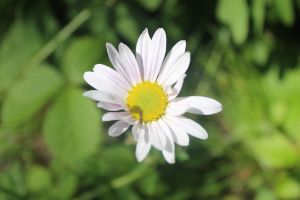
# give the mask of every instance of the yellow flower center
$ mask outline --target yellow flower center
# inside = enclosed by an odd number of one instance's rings
[[[143,122],[149,122],[157,120],[164,114],[168,103],[168,99],[166,94],[161,86],[160,87],[157,83],[147,82],[143,82],[138,84],[129,91],[127,99],[127,105],[131,114],[134,118]]]

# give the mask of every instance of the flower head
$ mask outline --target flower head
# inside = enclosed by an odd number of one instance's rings
[[[84,93],[84,95],[94,100],[98,101],[97,106],[109,111],[103,115],[102,121],[117,121],[107,130],[110,136],[119,136],[132,126],[132,131],[134,138],[137,142],[136,149],[136,158],[140,162],[146,157],[152,146],[161,151],[165,159],[169,163],[175,163],[175,143],[182,146],[189,146],[189,138],[188,134],[200,139],[207,139],[208,135],[204,128],[194,121],[182,115],[186,112],[203,115],[209,115],[222,111],[222,105],[216,100],[206,97],[197,96],[181,97],[177,97],[182,87],[190,61],[190,53],[185,51],[186,45],[186,41],[179,41],[170,51],[165,58],[166,46],[166,35],[163,29],[159,28],[154,34],[151,39],[146,28],[138,39],[136,47],[136,56],[125,44],[120,43],[117,51],[111,44],[107,44],[107,52],[114,69],[104,65],[98,64],[94,66],[93,72],[86,72],[83,77],[89,85],[96,89]]]

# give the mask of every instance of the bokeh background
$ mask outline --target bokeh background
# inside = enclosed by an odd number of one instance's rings
[[[174,0],[63,0],[59,1],[45,0],[0,0],[0,120],[0,200],[24,199],[60,200],[126,199],[130,200],[149,199],[183,200],[188,199],[224,199],[228,200],[251,199],[262,200],[285,199],[300,199],[300,41],[299,0],[192,0],[188,1]],[[107,129],[111,123],[101,123],[102,111],[96,108],[96,103],[82,96],[83,91],[91,88],[84,83],[82,76],[85,71],[91,70],[94,64],[103,63],[111,66],[106,55],[105,42],[116,44],[124,42],[134,49],[138,36],[147,26],[152,33],[161,26],[166,30],[169,50],[178,40],[187,39],[187,49],[191,52],[192,60],[181,96],[194,95],[209,96],[222,102],[224,110],[213,116],[190,116],[203,125],[209,133],[209,139],[205,141],[192,138],[188,148],[176,147],[176,165],[166,164],[159,151],[152,149],[147,159],[141,165],[134,157],[135,145],[130,131],[118,138],[107,137]]]

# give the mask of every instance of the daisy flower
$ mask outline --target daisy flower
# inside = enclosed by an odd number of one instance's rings
[[[177,97],[182,87],[190,61],[190,53],[186,51],[186,42],[183,40],[176,43],[165,58],[166,46],[166,35],[164,29],[159,28],[154,34],[151,39],[146,28],[139,37],[136,46],[136,54],[135,56],[126,44],[120,43],[117,50],[114,46],[108,43],[106,45],[109,58],[114,68],[109,67],[102,64],[96,64],[91,72],[85,72],[83,77],[88,84],[92,86],[96,90],[91,90],[84,93],[85,96],[97,101],[97,106],[110,112],[105,113],[102,118],[103,121],[116,121],[108,130],[109,135],[115,137],[121,135],[132,126],[132,134],[137,143],[135,152],[138,162],[142,162],[149,152],[152,146],[161,151],[165,159],[169,163],[175,163],[175,143],[182,146],[189,146],[189,135],[193,136],[200,139],[207,139],[208,135],[204,128],[194,121],[182,115],[186,112],[203,115],[209,115],[222,111],[222,105],[216,100],[206,97],[199,96]]]

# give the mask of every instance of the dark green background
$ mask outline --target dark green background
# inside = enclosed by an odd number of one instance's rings
[[[130,200],[147,199],[183,200],[188,199],[224,199],[228,200],[251,199],[262,200],[285,199],[300,199],[300,61],[299,0],[181,0],[90,0],[86,1],[66,0],[57,1],[19,0],[1,0],[0,5],[0,136],[0,199],[6,200],[23,199],[71,199],[76,200],[103,199],[126,199]],[[126,43],[134,50],[138,36],[148,26],[151,36],[157,28],[163,27],[167,34],[168,50],[179,40],[185,39],[192,56],[190,65],[181,96],[196,95],[209,96],[223,103],[223,112],[212,116],[190,116],[205,127],[209,134],[208,140],[204,141],[192,138],[188,148],[176,147],[176,165],[166,164],[159,151],[152,149],[147,159],[141,165],[134,157],[135,145],[130,131],[119,138],[107,137],[107,130],[110,124],[101,122],[102,111],[96,108],[95,103],[82,96],[83,91],[90,89],[84,82],[82,76],[85,71],[91,70],[94,64],[103,63],[111,66],[106,55],[105,42],[116,45],[120,42]]]

